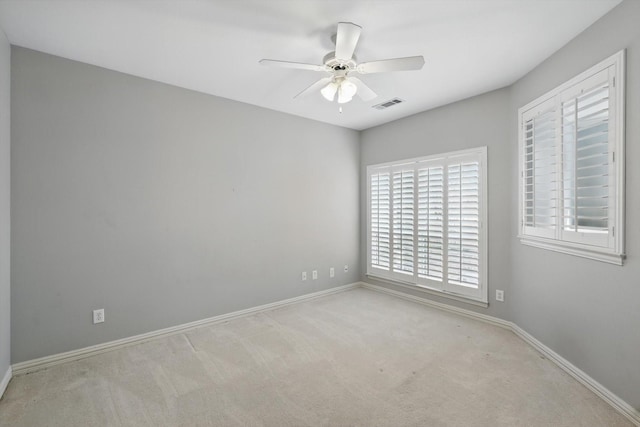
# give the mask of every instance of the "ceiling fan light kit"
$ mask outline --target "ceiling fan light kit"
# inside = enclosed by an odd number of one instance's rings
[[[324,77],[314,83],[293,98],[303,97],[318,91],[327,101],[334,102],[337,94],[337,103],[342,104],[350,102],[356,94],[365,102],[376,98],[377,94],[359,79],[350,75],[350,73],[368,74],[394,71],[419,70],[423,67],[425,61],[422,56],[416,56],[383,60],[358,64],[354,52],[360,36],[362,28],[355,24],[348,22],[340,22],[337,27],[336,42],[336,50],[326,55],[323,61],[325,65],[318,65],[267,59],[263,59],[259,62],[264,65],[312,71],[320,71],[328,73],[331,77]]]
[[[337,101],[340,105],[351,101],[353,97],[357,92],[357,86],[352,82],[343,77],[341,78],[335,78],[324,87],[320,91],[323,97],[330,102],[334,101],[337,93]]]

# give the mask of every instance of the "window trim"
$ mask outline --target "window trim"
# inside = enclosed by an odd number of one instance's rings
[[[518,111],[518,176],[519,180],[518,197],[518,212],[519,220],[518,237],[522,244],[618,265],[622,265],[625,257],[624,237],[625,233],[625,101],[626,94],[625,85],[625,49],[620,51],[522,107]],[[608,236],[612,239],[612,248],[607,248],[565,240],[527,234],[524,219],[524,121],[524,117],[530,115],[532,111],[554,100],[570,89],[612,66],[615,67],[613,88],[615,96],[614,107],[615,114],[609,128],[613,135],[610,139],[611,148],[614,158],[613,168],[615,173],[614,181],[615,185],[614,200],[611,205],[615,207],[615,213],[611,216],[612,223],[610,232]]]
[[[487,157],[487,146],[414,158],[369,165],[366,168],[366,234],[367,243],[366,276],[397,285],[464,302],[485,307],[488,307],[488,222],[487,218],[488,206]],[[445,289],[444,280],[441,288],[430,286],[426,279],[418,278],[416,274],[412,276],[403,275],[399,276],[391,271],[386,272],[371,265],[371,176],[378,169],[388,168],[392,171],[395,167],[406,165],[437,163],[445,168],[457,158],[464,158],[473,157],[478,160],[480,165],[479,190],[479,212],[480,218],[479,223],[479,285],[475,296],[458,292],[453,289]],[[446,240],[447,228],[447,221],[443,218],[443,232]],[[446,204],[446,200],[442,202]]]

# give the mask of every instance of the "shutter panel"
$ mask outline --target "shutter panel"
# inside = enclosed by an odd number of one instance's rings
[[[414,169],[395,171],[393,175],[392,209],[393,213],[393,243],[392,260],[393,271],[399,273],[413,276],[414,268]]]
[[[540,229],[549,229],[554,230],[556,226],[557,192],[557,173],[556,166],[558,161],[555,140],[555,108],[550,108],[531,118],[525,122],[524,163],[524,226]]]
[[[443,277],[443,190],[444,170],[442,166],[418,169],[418,228],[417,232],[418,244],[418,277],[442,282]]]
[[[609,84],[604,83],[562,104],[563,195],[563,228],[567,231],[604,234],[608,232],[609,182]]]
[[[370,232],[371,252],[370,256],[372,266],[380,269],[389,270],[390,262],[390,173],[379,173],[371,175],[370,188]]]
[[[480,163],[475,161],[452,164],[448,165],[447,190],[448,194],[447,209],[448,214],[447,227],[447,274],[449,284],[460,285],[474,288],[478,288],[480,284],[479,265],[480,209]]]

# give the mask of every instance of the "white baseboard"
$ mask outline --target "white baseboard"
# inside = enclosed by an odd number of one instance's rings
[[[12,368],[13,367],[9,366],[5,374],[0,382],[0,397],[1,399],[13,375],[12,372]]]
[[[362,287],[379,292],[395,296],[400,298],[436,308],[453,313],[485,322],[507,329],[512,329],[512,323],[510,322],[496,317],[490,316],[454,306],[438,302],[422,297],[417,296],[403,292],[397,291],[384,287],[363,282],[362,283]]]
[[[566,372],[588,388],[637,426],[640,426],[640,412],[624,401],[588,375],[531,335],[512,322],[469,310],[434,301],[421,297],[363,282],[358,282],[309,294],[234,312],[130,337],[58,354],[18,363],[11,366],[0,383],[0,398],[13,375],[25,374],[63,363],[88,357],[143,342],[184,332],[200,327],[214,324],[229,320],[294,304],[360,287],[383,293],[477,320],[510,330]]]
[[[80,359],[155,339],[181,333],[200,327],[214,324],[270,310],[349,290],[361,286],[360,281],[350,284],[271,303],[208,318],[146,333],[66,352],[17,363],[12,365],[13,375],[19,375],[34,372],[52,366]]]
[[[640,427],[640,412],[627,403],[591,377],[548,347],[514,323],[509,321],[457,307],[437,302],[424,298],[397,291],[384,287],[362,282],[362,287],[375,291],[391,295],[432,307],[492,324],[510,330],[527,343],[551,361],[601,398],[634,424]]]
[[[574,378],[601,398],[637,426],[640,426],[640,412],[627,403],[577,367],[518,326],[513,324],[512,329],[514,333]]]

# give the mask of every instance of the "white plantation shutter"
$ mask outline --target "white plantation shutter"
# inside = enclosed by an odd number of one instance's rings
[[[448,248],[447,253],[447,265],[449,284],[478,288],[480,280],[479,272],[480,220],[480,165],[478,161],[449,164],[448,169],[448,210],[447,233]]]
[[[389,279],[482,301],[487,302],[486,271],[486,234],[482,226],[486,213],[484,198],[486,182],[486,148],[409,160],[398,163],[370,166],[367,170],[369,186],[368,193],[368,275]]]
[[[524,168],[525,188],[524,192],[525,206],[525,227],[530,227],[529,233],[544,236],[554,235],[557,221],[558,192],[557,187],[557,166],[558,162],[557,149],[555,141],[556,128],[555,107],[553,103],[547,103],[532,117],[525,122],[525,153]]]
[[[520,109],[521,201],[521,241],[527,244],[618,264],[622,264],[624,256],[624,89],[624,55],[620,52],[539,99]]]
[[[591,244],[606,246],[609,227],[610,177],[609,116],[609,86],[606,74],[602,74],[595,80],[591,81],[588,87],[583,87],[580,94],[562,103],[563,193],[563,237],[568,240],[588,240]]]
[[[371,205],[370,209],[371,243],[371,265],[385,270],[389,270],[390,262],[390,173],[378,173],[370,176],[370,195]]]
[[[412,275],[414,270],[414,169],[404,169],[393,173],[392,211],[393,219],[393,242],[392,263],[393,271],[398,273]]]
[[[429,279],[437,281],[443,281],[444,231],[443,227],[444,209],[443,203],[444,191],[444,169],[442,166],[418,169],[418,278]]]

